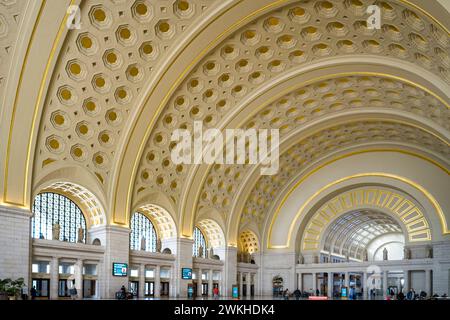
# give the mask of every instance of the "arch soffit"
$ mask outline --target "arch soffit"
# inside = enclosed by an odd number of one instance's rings
[[[405,235],[405,239],[408,243],[421,242],[427,242],[432,240],[430,226],[428,221],[423,213],[424,209],[412,198],[399,190],[376,186],[367,186],[344,191],[326,201],[307,221],[305,228],[302,232],[301,248],[302,252],[309,251],[319,250],[323,244],[325,232],[335,221],[347,213],[354,211],[366,209],[373,209],[384,213],[396,220]]]
[[[89,226],[103,225],[107,224],[108,218],[105,208],[105,200],[103,192],[98,183],[97,179],[91,176],[89,172],[80,167],[63,167],[56,171],[51,171],[34,183],[32,198],[30,201],[31,204],[37,194],[43,192],[54,192],[66,196],[76,203],[82,210],[86,217],[87,222]]]
[[[379,152],[397,152],[411,155],[425,160],[432,163],[440,168],[447,174],[449,174],[448,164],[442,156],[436,155],[432,152],[428,150],[421,150],[415,146],[396,143],[385,145],[370,144],[365,147],[362,145],[357,145],[351,148],[344,148],[338,153],[333,153],[324,158],[318,160],[309,165],[296,176],[294,176],[290,181],[286,181],[281,185],[286,186],[291,185],[301,175],[306,174],[310,171],[314,172],[317,168],[321,168],[328,163],[336,161],[341,158],[350,156],[356,153]],[[254,188],[260,176],[257,167],[251,169],[251,173],[247,175],[247,177],[236,192],[239,196],[233,201],[233,205],[231,211],[235,215],[242,212],[246,203],[247,199]],[[287,150],[298,142],[298,136],[293,135],[290,139],[286,139],[282,145],[280,154],[283,155]],[[228,238],[233,240],[233,235],[238,227],[239,219],[232,217],[230,223],[228,232]],[[282,189],[281,194],[285,193]]]
[[[183,229],[184,229],[184,228],[183,227]],[[189,228],[188,227],[188,229],[189,229]]]
[[[265,229],[269,228],[267,235],[266,243],[268,249],[285,248],[289,248],[296,245],[292,241],[296,238],[298,242],[302,239],[302,231],[310,220],[306,217],[312,214],[313,208],[317,208],[316,204],[321,198],[319,194],[333,192],[329,189],[336,189],[342,183],[352,184],[352,180],[374,178],[379,179],[378,183],[387,186],[391,186],[387,179],[392,180],[396,183],[404,183],[418,193],[422,193],[422,197],[430,201],[432,209],[437,211],[432,213],[426,212],[424,218],[424,212],[420,211],[421,215],[417,215],[423,220],[418,219],[417,221],[423,222],[428,230],[426,231],[426,237],[428,237],[428,231],[430,225],[436,226],[438,230],[430,230],[430,238],[441,238],[444,233],[442,220],[446,226],[446,222],[438,212],[443,210],[431,194],[416,183],[407,179],[395,175],[377,172],[349,176],[333,182],[324,187],[307,200],[296,214],[295,219],[289,227],[287,243],[283,245],[275,245],[271,243],[271,236],[274,231],[270,228],[274,225],[268,218]],[[375,206],[376,209],[388,214],[392,215],[392,211],[385,208],[380,208],[380,206]],[[419,229],[423,230],[426,227],[422,224]],[[369,206],[365,205],[355,208],[365,208]],[[405,224],[402,220],[401,226]],[[414,229],[412,222],[411,224],[412,229]],[[411,234],[415,235],[412,230]],[[428,238],[424,241],[428,241]]]

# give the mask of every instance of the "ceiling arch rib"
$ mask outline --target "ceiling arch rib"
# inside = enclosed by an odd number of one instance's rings
[[[277,16],[275,20],[266,23],[265,21],[271,17],[268,15],[255,21],[253,25],[239,31],[215,50],[209,57],[205,58],[195,71],[189,76],[172,96],[166,109],[160,117],[161,123],[151,134],[145,151],[142,156],[139,172],[137,172],[135,190],[140,190],[144,187],[151,188],[160,188],[176,197],[180,194],[180,184],[173,181],[173,177],[183,177],[187,168],[171,166],[164,160],[163,150],[167,155],[170,150],[165,126],[191,128],[193,120],[198,119],[203,120],[208,125],[212,126],[222,118],[223,111],[216,111],[219,109],[228,108],[235,103],[226,103],[239,100],[243,96],[254,88],[273,78],[275,74],[288,70],[294,62],[303,63],[295,59],[294,55],[290,55],[293,60],[289,60],[290,50],[282,48],[294,48],[289,43],[300,39],[285,37],[278,42],[274,41],[281,35],[264,29],[264,25],[271,24],[276,26],[278,22],[283,26],[292,25],[296,31],[301,23],[289,19],[289,10],[296,10],[292,6],[288,6],[279,12],[272,14]],[[266,38],[274,39],[273,43],[277,43],[276,51],[287,57],[286,61],[271,63],[271,57],[264,63],[264,48],[261,56],[256,57],[262,61],[253,63],[254,56],[249,57],[247,61],[241,61],[236,58],[236,51],[244,52],[249,45],[256,50]],[[330,55],[337,55],[348,52],[342,46],[338,49],[337,42]],[[153,178],[143,182],[140,174],[146,170],[154,174]],[[233,71],[228,74],[222,74],[226,69],[225,64],[234,62]],[[408,23],[405,28],[398,28],[399,33],[405,32],[405,37],[414,30],[408,30]],[[344,6],[340,13],[352,14],[352,8]],[[406,8],[400,9],[398,4],[392,4],[393,11],[403,12]],[[215,103],[220,103],[213,111],[207,109]],[[216,82],[221,88],[216,90],[211,84]],[[234,85],[241,77],[244,84]],[[314,35],[315,31],[311,30],[310,34],[306,31],[305,36]],[[253,75],[248,82],[242,77]],[[168,174],[161,174],[164,163],[168,164],[163,171]],[[317,31],[328,35],[326,29]],[[260,65],[263,70],[258,74],[258,69]],[[416,16],[421,19],[421,14],[417,12]],[[390,32],[387,26],[383,32]],[[356,28],[357,32],[365,32],[363,30]],[[158,174],[153,173],[158,167]],[[195,97],[198,105],[193,102]],[[429,18],[423,17],[423,22]],[[225,57],[230,57],[229,63]],[[222,94],[225,88],[227,94]],[[404,17],[400,13],[397,17]],[[417,64],[416,60],[410,61]],[[152,174],[144,176],[152,177]],[[304,12],[300,9],[298,13]],[[309,8],[305,11],[309,13]],[[315,48],[320,50],[320,46]],[[392,45],[390,49],[395,49]],[[262,78],[264,82],[259,82]],[[184,179],[176,178],[180,181]],[[382,55],[386,52],[377,54]]]
[[[247,220],[256,220],[260,222],[260,226],[264,219],[264,215],[277,195],[278,191],[284,187],[293,176],[293,173],[298,172],[320,159],[339,151],[357,145],[362,146],[377,143],[382,144],[390,141],[398,146],[406,142],[412,145],[421,145],[420,136],[424,134],[422,143],[430,144],[435,147],[440,145],[438,153],[444,152],[441,157],[445,159],[449,157],[447,145],[440,141],[436,138],[418,129],[404,125],[393,124],[388,122],[374,122],[362,121],[345,125],[335,126],[329,128],[315,133],[305,138],[281,154],[280,159],[280,171],[275,176],[262,176],[254,183],[255,187],[248,197],[245,203],[243,218],[243,223]],[[232,203],[236,203],[243,200],[237,197]],[[425,142],[429,138],[432,142]],[[412,138],[415,134],[417,138]]]
[[[423,148],[415,146],[422,144],[419,140],[411,139],[411,133],[407,134],[410,138],[390,135],[394,132],[407,132],[412,129],[421,132],[418,128],[413,129],[405,125],[392,128],[384,127],[374,123],[363,122],[351,124],[352,129],[344,131],[345,123],[340,127],[336,126],[315,133],[289,148],[285,148],[280,157],[280,171],[277,175],[260,177],[256,170],[253,171],[253,178],[244,179],[238,183],[242,186],[235,191],[238,195],[233,201],[232,212],[239,213],[243,211],[241,224],[251,221],[258,221],[262,224],[271,204],[275,202],[279,193],[295,179],[299,173],[314,170],[313,165],[331,158],[341,157],[347,153],[355,153],[382,150],[415,155],[422,158],[421,154],[430,154],[430,151],[420,150]],[[444,144],[434,137],[429,136],[434,142],[429,141],[425,144],[434,146],[441,145],[441,156],[437,163],[425,156],[429,160],[440,166],[438,162],[443,163],[443,170],[448,173],[448,162],[450,158],[448,152],[448,145]],[[354,137],[360,141],[352,146],[351,138],[345,142],[345,136],[355,130],[357,126],[372,133],[365,138],[358,133],[359,137]],[[330,149],[330,141],[335,141],[337,146]],[[389,136],[393,139],[389,144]],[[317,147],[322,145],[324,149]],[[313,137],[319,138],[316,141]],[[374,136],[370,137],[373,132]]]
[[[249,120],[244,123],[243,128],[264,129],[280,129],[282,137],[294,132],[297,128],[305,127],[310,123],[327,115],[335,115],[342,111],[368,110],[381,114],[387,110],[398,110],[406,114],[412,114],[429,119],[438,126],[442,126],[444,133],[449,130],[450,109],[422,91],[400,82],[380,77],[352,76],[321,81],[296,90],[289,94],[278,99],[273,103],[264,108]],[[227,201],[230,206],[224,207],[220,201],[211,202],[212,196],[229,197],[235,194],[233,186],[237,179],[242,182],[246,165],[237,165],[232,168],[228,166],[214,166],[205,181],[202,192],[202,197],[199,202],[199,206],[211,206],[224,211],[229,209],[232,201]],[[207,197],[205,192],[213,192]],[[218,180],[219,176],[224,178]]]

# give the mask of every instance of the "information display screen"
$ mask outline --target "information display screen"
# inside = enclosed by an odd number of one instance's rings
[[[233,285],[232,288],[232,298],[234,299],[238,299],[239,297],[239,289],[237,285]]]
[[[113,271],[112,269],[113,276],[124,277],[126,277],[128,272],[128,265],[125,263],[113,263]]]
[[[182,279],[185,280],[191,280],[192,278],[192,269],[190,268],[182,268]]]

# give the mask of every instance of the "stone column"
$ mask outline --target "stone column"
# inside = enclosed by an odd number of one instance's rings
[[[74,272],[75,283],[75,287],[77,291],[77,299],[82,299],[83,297],[83,291],[82,293],[83,287],[83,261],[82,259],[78,259],[75,265]]]
[[[388,271],[386,270],[384,271],[383,272],[383,298],[386,299],[387,295],[388,278]]]
[[[397,286],[398,290],[401,290],[401,286],[402,288],[401,283],[401,277],[398,277],[397,280]]]
[[[31,219],[32,215],[29,210],[0,205],[0,228],[1,232],[0,241],[0,247],[2,251],[0,255],[0,278],[10,278],[12,279],[23,278],[28,288],[31,288],[31,281],[30,277],[31,271],[31,262],[30,258],[31,254]]]
[[[345,272],[345,277],[344,282],[345,280],[344,285],[345,287],[349,288],[350,279],[349,274],[348,272]]]
[[[312,287],[313,290],[313,295],[316,295],[317,285],[317,275],[315,272],[313,273],[312,274],[313,289]]]
[[[160,272],[160,267],[158,264],[155,268],[154,273],[154,296],[155,298],[159,298],[161,295],[161,289]]]
[[[198,275],[197,279],[198,277],[197,284],[197,297],[201,297],[202,295],[202,273],[203,271],[200,267],[198,270]]]
[[[333,298],[333,279],[334,275],[333,272],[328,272],[328,281],[327,285],[328,287],[327,294],[329,298]]]
[[[298,280],[297,283],[297,287],[302,293],[303,291],[303,277],[302,273],[298,273],[297,276]]]
[[[140,264],[139,273],[139,288],[138,297],[141,298],[145,298],[145,264]]]
[[[406,295],[408,291],[409,293],[410,287],[410,274],[409,270],[405,270],[403,271],[404,275],[404,292],[402,292]]]
[[[246,297],[251,297],[251,273],[249,272],[247,272],[246,277]]]
[[[237,275],[237,248],[232,246],[228,246],[224,248],[219,248],[215,249],[215,254],[219,255],[220,259],[224,261],[223,280],[222,296],[226,296],[231,297],[232,295],[232,286],[238,284],[236,283]]]
[[[213,271],[211,268],[208,273],[208,296],[212,297],[213,295]]]
[[[53,300],[59,299],[58,298],[58,292],[59,272],[59,259],[56,257],[52,257],[51,261],[50,262],[50,287],[49,298]]]
[[[253,274],[253,281],[254,291],[254,295],[255,297],[259,295],[258,292],[259,287],[258,284],[258,272]]]
[[[428,297],[430,297],[432,295],[431,286],[431,271],[432,270],[429,269],[425,270],[425,292],[426,292]]]
[[[362,283],[363,295],[363,299],[367,300],[368,294],[368,289],[369,291],[367,283],[368,281],[368,277],[366,272],[364,272],[363,275]]]
[[[104,260],[102,264],[102,270],[98,270],[99,278],[99,286],[100,292],[99,296],[103,298],[115,299],[115,293],[119,291],[122,286],[128,287],[128,277],[116,277],[112,275],[112,271],[113,263],[125,263],[129,265],[129,237],[130,229],[125,227],[113,226],[94,226],[89,231],[89,239],[99,239],[102,245],[105,249]]]
[[[262,296],[262,275],[263,273],[262,268],[263,270],[262,263],[263,262],[260,251],[255,253],[253,253],[253,255],[255,262],[258,267],[258,270],[254,276],[254,290],[255,296]]]
[[[239,297],[242,298],[243,296],[243,272],[240,272],[239,275]]]

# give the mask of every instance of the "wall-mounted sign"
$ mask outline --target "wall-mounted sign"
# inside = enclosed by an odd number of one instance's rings
[[[113,276],[124,277],[126,277],[128,273],[128,264],[124,263],[113,263],[113,267],[112,272]]]
[[[182,268],[182,279],[185,280],[192,280],[192,269],[190,268]]]
[[[237,285],[233,285],[232,288],[232,298],[234,299],[238,299],[239,297],[239,287]]]

